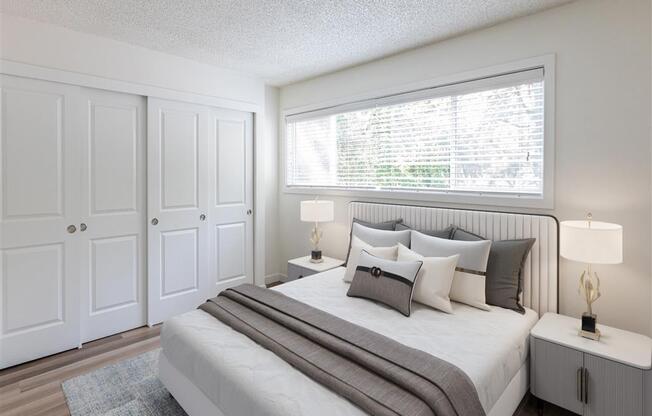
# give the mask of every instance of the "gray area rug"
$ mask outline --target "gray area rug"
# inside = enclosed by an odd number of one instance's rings
[[[158,359],[160,350],[155,350],[65,381],[62,386],[72,416],[185,416],[186,414],[180,406],[168,392],[159,380],[157,376]]]

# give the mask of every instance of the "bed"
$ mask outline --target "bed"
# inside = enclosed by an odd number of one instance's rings
[[[497,307],[488,312],[453,302],[454,314],[446,314],[415,303],[412,314],[408,319],[384,306],[362,299],[347,297],[348,284],[341,281],[345,268],[339,268],[278,286],[274,290],[407,345],[448,361],[463,370],[473,382],[485,412],[491,416],[512,415],[528,388],[528,336],[540,313],[557,310],[557,224],[554,218],[544,216],[378,204],[355,202],[349,205],[349,217],[378,222],[399,217],[415,227],[437,229],[453,224],[495,240],[536,236],[537,241],[526,263],[523,302],[527,312],[523,315]],[[306,376],[269,351],[200,309],[173,318],[165,323],[161,336],[162,350],[159,363],[160,377],[170,392],[191,416],[212,415],[364,415],[362,410]]]

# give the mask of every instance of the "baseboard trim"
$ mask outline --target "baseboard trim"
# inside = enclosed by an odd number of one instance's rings
[[[274,273],[265,276],[265,284],[268,285],[273,283],[282,282],[283,282],[287,280],[287,276],[283,274],[279,273]]]

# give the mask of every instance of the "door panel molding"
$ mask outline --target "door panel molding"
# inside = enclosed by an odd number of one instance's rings
[[[187,228],[161,232],[161,249],[163,262],[161,272],[160,299],[165,299],[170,297],[179,296],[199,291],[199,277],[198,275],[200,258],[199,257],[199,228]],[[173,241],[178,239],[181,241]]]
[[[141,166],[139,142],[142,141],[141,120],[143,109],[136,105],[125,105],[101,103],[89,100],[89,117],[88,154],[90,169],[89,191],[91,216],[97,215],[121,213],[130,213],[138,211],[139,185],[139,170]],[[121,169],[113,169],[118,165]]]
[[[3,84],[1,101],[3,105],[2,165],[2,214],[3,220],[38,219],[64,217],[64,191],[63,152],[64,130],[71,127],[65,125],[65,114],[69,109],[64,108],[65,95],[60,92],[36,91],[31,88],[22,88],[6,87]]]
[[[182,111],[177,109],[164,107],[159,110],[160,126],[158,137],[158,143],[160,155],[159,165],[161,168],[160,172],[161,196],[160,211],[168,211],[186,209],[195,209],[200,206],[198,201],[200,168],[199,159],[199,121],[200,113],[195,111]],[[184,121],[181,116],[187,117]]]
[[[90,306],[89,311],[90,316],[108,313],[137,304],[140,299],[141,286],[139,280],[143,274],[139,272],[140,255],[138,247],[140,238],[138,234],[133,234],[91,239],[89,243],[90,256],[89,287]]]

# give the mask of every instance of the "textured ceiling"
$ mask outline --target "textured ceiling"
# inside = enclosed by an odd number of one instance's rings
[[[74,30],[95,34],[214,65],[237,70],[261,77],[272,84],[282,85],[379,58],[565,3],[571,0],[1,0],[2,12],[63,26]]]

